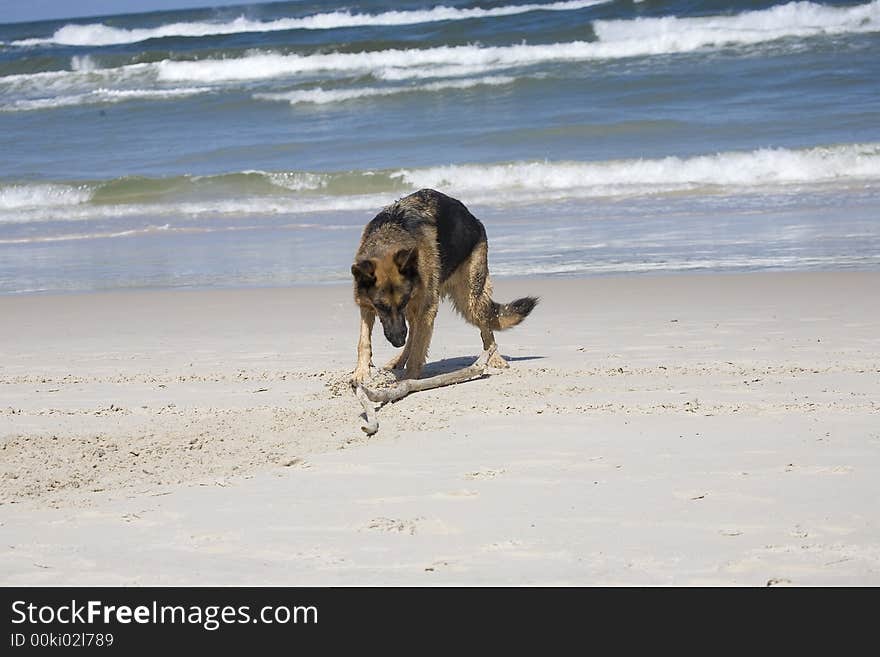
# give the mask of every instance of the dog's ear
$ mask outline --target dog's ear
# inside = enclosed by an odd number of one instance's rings
[[[369,259],[363,259],[354,263],[351,268],[351,272],[359,287],[369,287],[375,284],[375,263]]]
[[[405,275],[412,276],[417,273],[418,249],[416,248],[411,248],[409,249],[402,249],[397,252],[394,257],[394,261],[400,272]]]

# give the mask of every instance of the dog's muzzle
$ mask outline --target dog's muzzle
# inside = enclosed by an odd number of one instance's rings
[[[402,317],[397,321],[387,320],[382,320],[383,328],[386,339],[395,347],[403,347],[405,343],[407,335],[407,326],[405,321]]]

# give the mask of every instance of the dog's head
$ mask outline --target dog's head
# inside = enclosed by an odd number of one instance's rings
[[[406,308],[418,284],[417,248],[405,248],[394,251],[390,251],[383,256],[361,259],[353,264],[351,270],[357,286],[359,298],[370,303],[378,315],[383,327],[384,333],[389,342],[396,347],[403,347],[407,336],[407,327],[405,319]]]

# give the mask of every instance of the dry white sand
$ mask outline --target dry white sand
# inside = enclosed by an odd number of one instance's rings
[[[0,583],[7,585],[116,584],[563,584],[880,585],[880,273],[801,273],[500,281],[497,300],[537,293],[543,301],[524,325],[497,336],[512,368],[485,379],[413,395],[379,411],[380,433],[368,439],[360,430],[360,406],[344,383],[354,364],[358,319],[348,287],[118,293],[0,298]],[[478,332],[445,309],[438,319],[427,375],[467,364],[480,352]],[[376,363],[393,354],[376,327]]]

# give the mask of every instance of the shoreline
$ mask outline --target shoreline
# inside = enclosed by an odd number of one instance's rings
[[[575,281],[597,279],[663,278],[697,277],[780,276],[853,274],[871,274],[880,273],[880,267],[871,265],[822,269],[777,269],[773,268],[749,269],[686,269],[651,271],[613,271],[603,272],[583,271],[516,275],[504,274],[498,275],[492,274],[492,283],[508,283],[538,281],[543,285],[556,281]],[[297,282],[293,281],[279,284],[184,285],[178,286],[136,286],[115,288],[31,290],[16,292],[0,291],[0,300],[33,297],[58,297],[112,294],[153,294],[183,292],[197,293],[206,292],[235,292],[244,293],[249,291],[272,290],[278,291],[316,288],[351,287],[351,280]]]
[[[472,205],[489,233],[491,271],[498,280],[523,276],[543,278],[649,275],[709,275],[716,273],[879,271],[876,194],[866,191],[862,196],[844,195],[810,200],[810,195],[775,200],[745,195],[712,205],[691,197],[644,198],[627,203],[545,204],[536,202],[516,208]],[[345,284],[359,234],[372,213],[341,213],[327,223],[291,224],[287,215],[257,217],[241,226],[243,218],[200,219],[206,224],[186,233],[184,226],[123,237],[111,242],[82,239],[50,244],[0,245],[0,294],[47,294],[120,289],[184,289],[226,289]],[[26,223],[0,225],[0,232],[41,232],[45,227]],[[150,218],[129,217],[118,228],[124,233],[145,222],[148,227],[156,223]],[[91,231],[86,224],[76,230]]]
[[[354,365],[358,319],[348,285],[0,296],[0,313],[11,319],[0,326],[0,519],[10,547],[0,558],[0,582],[7,584],[571,584],[763,584],[772,579],[795,584],[880,584],[880,527],[872,510],[880,492],[880,340],[878,335],[880,272],[758,272],[738,274],[498,278],[494,298],[503,302],[525,293],[542,296],[541,304],[525,323],[496,337],[512,367],[477,381],[413,395],[379,410],[380,433],[368,439],[360,430],[360,407],[345,382]],[[466,365],[480,352],[479,333],[442,304],[426,376]],[[395,351],[375,333],[375,362],[381,364]],[[162,575],[152,574],[149,563],[166,563]]]

